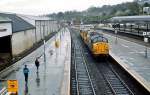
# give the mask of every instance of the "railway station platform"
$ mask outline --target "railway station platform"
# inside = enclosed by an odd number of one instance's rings
[[[119,30],[118,34],[124,34],[128,35],[132,36],[130,35],[142,38],[143,36],[143,32],[144,32],[146,31],[141,31],[137,32],[137,30],[133,30],[132,28],[132,33],[130,29],[123,30],[125,29],[123,28]],[[107,31],[115,33],[114,30],[114,28],[108,27],[102,27],[98,28],[98,29]]]
[[[145,54],[145,46],[132,42],[128,40],[128,41],[124,39],[120,38],[117,37],[113,35],[109,35],[109,34],[103,32],[104,36],[108,38],[109,43],[110,47],[110,56],[112,56],[126,71],[131,75],[142,85],[150,92],[150,48],[148,47],[147,46],[148,55],[147,53],[148,57],[146,59]],[[97,31],[102,33],[102,31],[101,30],[97,30]]]
[[[70,77],[71,49],[71,40],[70,33],[68,28],[63,28],[58,33],[45,43],[45,51],[46,59],[44,62],[44,45],[43,45],[21,60],[16,63],[8,69],[4,71],[0,72],[0,79],[7,80],[18,79],[19,89],[18,95],[69,95],[70,93]],[[28,66],[29,70],[29,78],[28,83],[26,86],[24,79],[23,69],[25,64]],[[36,57],[39,57],[40,65],[39,70],[37,73],[36,67],[34,63]],[[56,41],[58,42],[57,47],[56,45]]]

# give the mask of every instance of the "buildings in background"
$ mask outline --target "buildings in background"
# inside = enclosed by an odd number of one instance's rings
[[[150,4],[150,0],[134,0],[136,3],[137,1],[137,3],[142,5],[146,3]]]

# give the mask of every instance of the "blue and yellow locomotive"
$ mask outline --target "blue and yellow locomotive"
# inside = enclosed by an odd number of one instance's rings
[[[90,31],[80,30],[80,34],[84,42],[88,47],[91,52],[94,56],[104,56],[104,57],[109,55],[109,48],[108,39],[106,38],[101,34],[96,32]]]

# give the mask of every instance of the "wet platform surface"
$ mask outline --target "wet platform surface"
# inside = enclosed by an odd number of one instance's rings
[[[109,41],[110,47],[110,55],[123,67],[137,80],[150,92],[150,48],[147,49],[148,53],[148,58],[145,57],[145,46],[132,42],[119,38],[116,39],[116,37],[111,35],[109,35],[105,33],[103,33],[105,37],[107,37]],[[97,31],[100,32],[102,31]]]
[[[42,46],[21,60],[17,62],[13,69],[12,73],[9,74],[2,79],[17,79],[19,83],[19,95],[68,95],[70,86],[70,73],[71,49],[71,42],[70,33],[68,29],[66,28],[64,29],[63,29],[57,34],[48,41],[46,43],[46,62],[44,62],[44,57],[43,53],[44,51],[44,47]],[[27,85],[25,85],[23,70],[25,64],[27,64],[30,71],[29,72],[29,81]],[[41,56],[39,59],[40,63],[39,72],[37,72],[34,62],[37,56],[38,57]],[[58,48],[55,47],[55,42],[56,40],[60,43]]]

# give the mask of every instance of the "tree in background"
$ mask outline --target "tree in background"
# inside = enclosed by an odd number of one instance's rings
[[[112,17],[115,16],[125,16],[138,15],[142,15],[143,12],[142,11],[143,6],[149,6],[149,2],[148,4],[141,5],[137,3],[138,0],[134,2],[130,2],[114,5],[105,5],[101,7],[91,7],[84,11],[79,12],[77,11],[72,11],[60,12],[56,14],[54,13],[55,14],[50,14],[47,16],[60,20],[66,19],[64,20],[70,21],[74,19],[82,20],[85,23],[89,23],[93,22],[96,23]]]
[[[138,15],[142,13],[140,13],[141,7],[137,2],[132,2],[134,3],[129,3],[127,4],[128,8],[130,11],[127,15]]]

